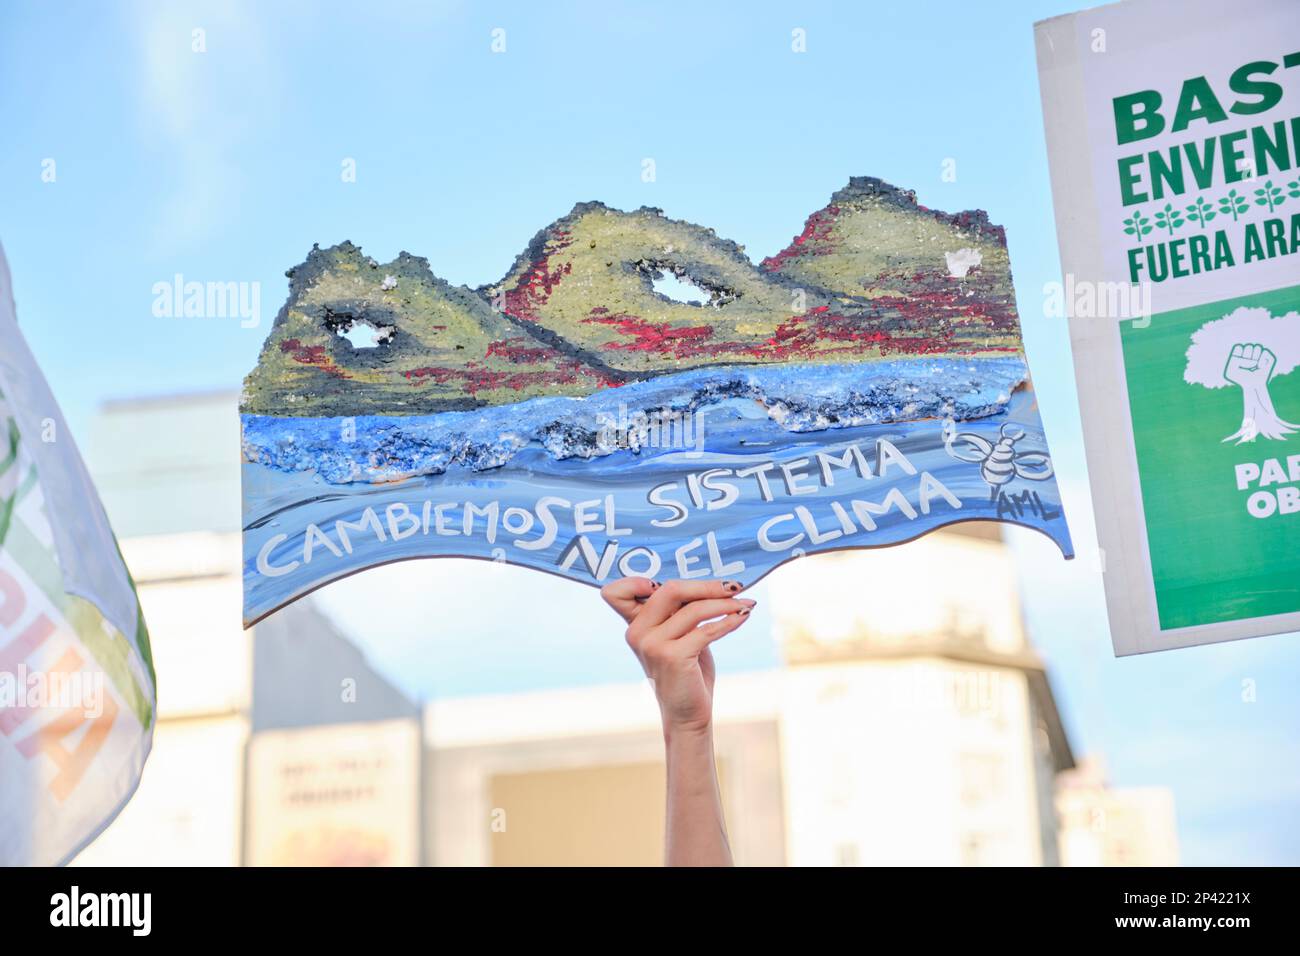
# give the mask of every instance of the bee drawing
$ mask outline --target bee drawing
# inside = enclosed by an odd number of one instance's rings
[[[1016,478],[1039,481],[1049,479],[1054,472],[1050,457],[1044,452],[1016,451],[1014,444],[1026,436],[1024,430],[1014,423],[1007,422],[1001,426],[999,439],[994,443],[979,435],[971,433],[956,434],[950,426],[945,428],[945,447],[949,455],[958,460],[979,464],[982,479],[990,486],[990,500],[995,499],[1000,489]]]

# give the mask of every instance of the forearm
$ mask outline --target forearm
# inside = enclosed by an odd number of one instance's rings
[[[666,864],[670,866],[732,866],[733,862],[727,835],[718,784],[711,728],[692,730],[665,728],[667,783]]]

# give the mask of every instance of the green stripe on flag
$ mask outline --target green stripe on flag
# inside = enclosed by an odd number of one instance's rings
[[[7,419],[8,443],[9,447],[4,459],[0,461],[0,475],[3,475],[17,460],[20,435],[14,418]],[[0,499],[0,545],[3,545],[17,500],[22,496],[23,488],[18,488],[14,494],[4,499]]]
[[[114,629],[112,635],[100,625],[106,620],[90,602],[64,593],[62,573],[51,550],[45,547],[21,519],[11,520],[5,548],[32,579],[54,606],[60,609],[82,642],[144,727],[151,727],[153,716],[152,704],[137,682],[130,666],[130,656],[133,651],[129,641]],[[142,617],[136,623],[139,630]]]
[[[22,500],[36,484],[38,478],[34,465],[29,471],[28,475],[11,496],[0,501],[0,545],[4,544],[13,513],[18,502]],[[0,473],[5,469],[0,468]]]
[[[5,541],[18,495],[16,493],[6,499],[0,500],[0,546],[3,546]]]
[[[128,640],[114,628],[101,626],[106,620],[94,605],[76,596],[70,596],[65,612],[85,647],[89,650],[138,719],[142,727],[147,728],[152,725],[153,711],[149,699],[137,683],[129,662],[133,650]]]
[[[0,474],[3,474],[14,462],[17,458],[20,436],[17,424],[13,418],[9,418],[7,422],[8,426],[9,449],[4,459],[0,461]]]
[[[4,546],[52,604],[58,607],[62,606],[64,595],[62,588],[62,574],[52,550],[39,540],[20,518],[13,518],[10,523]]]

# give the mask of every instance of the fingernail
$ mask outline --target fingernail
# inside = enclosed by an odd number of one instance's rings
[[[652,589],[657,589],[661,586],[660,582],[651,580]]]
[[[745,599],[736,599],[752,608],[757,604],[756,600],[747,598]]]
[[[739,616],[745,616],[749,615],[752,609],[747,607],[748,608],[744,608],[737,612]]]
[[[725,590],[732,592],[736,592],[741,590],[741,583],[734,581],[724,581],[723,584]]]

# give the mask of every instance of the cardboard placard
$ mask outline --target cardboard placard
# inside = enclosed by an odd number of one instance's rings
[[[1239,0],[1228,6],[1208,0],[1136,0],[1041,22],[1036,27],[1040,80],[1070,329],[1113,642],[1117,656],[1300,630],[1300,425],[1300,225],[1300,6],[1291,0]]]
[[[911,193],[870,178],[855,178],[810,218],[789,247],[755,265],[735,243],[646,207],[629,213],[587,202],[537,235],[500,282],[474,291],[436,279],[425,260],[405,254],[381,265],[350,243],[314,251],[291,275],[291,292],[245,385],[242,411],[246,624],[332,579],[372,566],[414,557],[465,556],[528,565],[597,586],[619,576],[726,577],[750,584],[782,562],[814,551],[901,543],[947,523],[977,519],[1010,521],[1043,531],[1070,557],[1071,543],[1025,364],[1004,233],[980,212],[946,214],[919,206]]]

